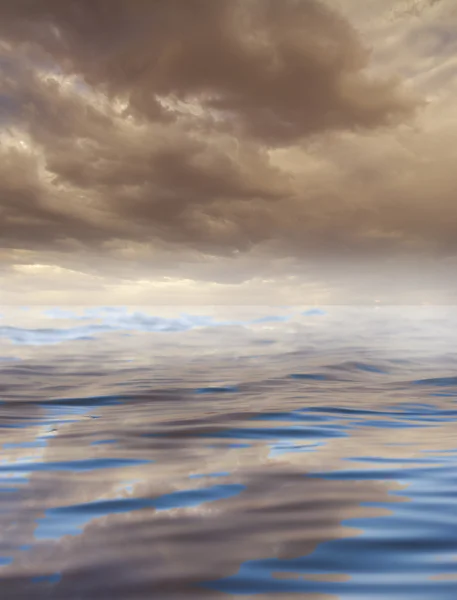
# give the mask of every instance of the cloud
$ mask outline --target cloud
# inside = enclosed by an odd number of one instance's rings
[[[423,281],[435,281],[433,271],[447,272],[457,253],[453,137],[457,121],[453,100],[456,92],[454,23],[449,2],[421,3],[421,20],[407,13],[393,21],[391,2],[348,0],[339,11],[318,0],[218,0],[82,0],[75,2],[18,0],[0,5],[0,64],[4,74],[0,87],[0,240],[0,282],[7,301],[33,289],[56,305],[80,288],[95,301],[117,290],[123,302],[173,281],[192,281],[213,297],[213,282],[227,286],[222,295],[236,303],[236,287],[257,288],[252,297],[263,296],[258,281],[283,286],[276,299],[286,303],[306,290],[320,285],[321,296],[347,297],[344,287],[369,295],[401,271],[405,288],[416,289],[420,268],[430,268]],[[445,274],[438,283],[442,290],[447,286]]]
[[[362,73],[370,58],[351,26],[324,4],[317,1],[234,0],[172,0],[168,2],[137,0],[86,0],[68,4],[54,0],[22,1],[2,6],[3,37],[10,41],[39,49],[65,72],[83,76],[87,83],[111,94],[125,98],[128,110],[145,118],[166,121],[172,117],[160,100],[168,98],[183,102],[198,101],[203,109],[214,111],[217,117],[228,116],[224,126],[233,127],[270,142],[292,139],[326,129],[379,125],[408,114],[413,105],[394,80],[373,81]]]

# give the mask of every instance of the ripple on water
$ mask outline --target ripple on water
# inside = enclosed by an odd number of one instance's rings
[[[320,544],[310,555],[287,559],[272,558],[244,562],[234,576],[206,583],[204,587],[228,594],[238,595],[278,593],[310,593],[333,594],[342,599],[365,598],[414,598],[452,600],[457,592],[456,582],[450,576],[456,573],[457,527],[457,499],[456,454],[452,467],[392,469],[381,471],[367,467],[359,470],[313,474],[318,478],[353,480],[394,480],[409,483],[405,490],[391,492],[394,502],[366,502],[361,505],[388,510],[390,514],[385,516],[343,520],[342,526],[358,529],[360,533]],[[295,578],[279,579],[274,575],[279,572],[293,574]],[[327,575],[344,573],[347,577],[335,582]],[[434,585],[438,579],[443,585]],[[317,581],[315,575],[322,575]]]
[[[39,540],[49,539],[58,540],[67,535],[79,535],[87,524],[97,518],[147,509],[154,509],[158,511],[196,507],[206,503],[231,498],[239,494],[246,488],[242,484],[227,484],[187,490],[181,490],[154,498],[123,498],[108,500],[102,500],[84,504],[49,509],[43,518],[38,520],[38,525],[35,531],[35,538]]]
[[[6,365],[1,377],[14,400],[0,400],[1,455],[0,470],[0,564],[6,597],[33,597],[35,588],[38,597],[114,597],[124,600],[183,597],[234,595],[323,594],[342,600],[456,600],[457,518],[457,451],[455,444],[457,385],[455,355],[435,352],[439,339],[417,352],[413,343],[388,345],[398,335],[397,326],[378,331],[378,338],[354,331],[358,323],[352,321],[346,338],[335,326],[319,339],[313,329],[329,319],[306,319],[306,341],[301,332],[294,341],[292,322],[284,339],[269,331],[267,340],[254,340],[246,353],[240,344],[241,328],[221,352],[188,360],[209,343],[194,332],[181,346],[163,341],[154,348],[140,345],[145,339],[123,340],[139,367],[118,368],[122,361],[111,361],[111,347],[97,346],[97,357],[89,361],[91,342],[63,357],[27,360]],[[373,339],[383,339],[387,344],[378,354],[370,348]],[[275,327],[281,327],[282,318],[268,317]],[[89,527],[90,523],[113,516],[98,527]],[[121,387],[123,396],[109,394]],[[234,381],[237,385],[208,385]]]
[[[237,386],[216,386],[214,387],[207,387],[199,388],[194,392],[197,394],[214,394],[235,393],[240,390]]]
[[[83,472],[135,466],[150,464],[155,461],[150,460],[136,459],[106,458],[101,458],[97,459],[91,459],[55,462],[26,462],[22,464],[15,463],[15,464],[0,465],[0,473],[8,473],[12,472],[17,473],[22,471],[27,473],[43,471],[47,472],[58,471]]]
[[[416,385],[433,386],[443,387],[452,386],[457,386],[457,377],[438,377],[440,378],[435,378],[421,379],[414,382]]]

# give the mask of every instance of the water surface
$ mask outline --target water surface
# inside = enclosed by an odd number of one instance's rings
[[[457,588],[457,311],[454,307],[342,308],[280,308],[263,315],[255,309],[206,309],[195,315],[145,309],[36,310],[25,313],[5,309],[0,325],[0,582],[4,598],[145,600],[150,598],[179,599],[266,598],[456,600]]]

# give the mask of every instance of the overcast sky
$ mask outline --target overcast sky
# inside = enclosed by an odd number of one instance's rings
[[[0,11],[0,304],[235,304],[436,303],[457,302],[457,4],[452,0],[117,0],[3,0]]]

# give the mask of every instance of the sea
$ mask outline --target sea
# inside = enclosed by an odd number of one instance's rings
[[[226,599],[391,600],[457,600],[457,307],[453,306],[208,306],[0,307],[0,598],[7,600],[222,600]]]

